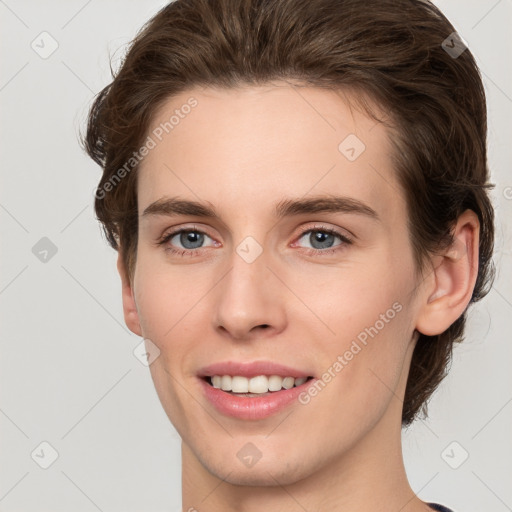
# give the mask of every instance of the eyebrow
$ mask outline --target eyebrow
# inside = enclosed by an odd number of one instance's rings
[[[289,198],[279,201],[274,208],[274,217],[281,218],[304,214],[327,213],[348,213],[362,215],[374,220],[380,220],[376,211],[361,201],[350,197],[330,195],[323,195],[306,198],[293,199]],[[150,204],[142,213],[142,217],[154,215],[163,215],[167,216],[186,215],[208,218],[219,218],[218,213],[211,203],[203,203],[196,201],[186,200],[175,197],[170,198],[164,197]]]

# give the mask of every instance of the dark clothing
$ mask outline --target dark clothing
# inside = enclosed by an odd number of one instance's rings
[[[428,503],[429,506],[434,510],[440,512],[453,512],[452,510],[442,505],[441,505],[434,503]]]

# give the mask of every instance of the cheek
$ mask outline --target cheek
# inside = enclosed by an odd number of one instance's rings
[[[361,333],[363,340],[368,329],[375,333],[375,324],[378,331],[388,331],[388,325],[397,324],[395,317],[404,316],[401,312],[412,280],[409,274],[407,261],[398,261],[376,251],[372,258],[350,261],[338,267],[311,267],[308,272],[297,272],[288,279],[292,289],[302,302],[302,310],[309,309],[326,328],[324,333],[329,335],[325,339],[338,340],[334,343],[355,338]],[[295,316],[289,320],[303,322],[296,309]],[[314,315],[308,315],[309,320],[314,319]]]
[[[135,298],[142,330],[145,337],[157,340],[161,343],[170,338],[186,326],[189,313],[194,314],[200,305],[201,299],[207,291],[205,280],[199,277],[190,278],[185,271],[181,271],[171,268],[167,265],[156,264],[142,254],[138,259],[137,268],[135,276]]]
[[[135,295],[143,337],[152,341],[160,351],[159,356],[149,367],[154,386],[164,410],[181,436],[188,431],[186,400],[189,395],[183,396],[183,385],[182,364],[198,339],[197,333],[191,332],[191,326],[198,324],[193,317],[200,305],[201,291],[178,274],[172,274],[168,268],[159,268],[142,258],[138,259],[134,283]]]
[[[402,373],[412,331],[411,310],[409,303],[412,277],[409,261],[394,261],[382,257],[363,267],[364,271],[358,271],[356,267],[332,272],[331,278],[316,281],[316,288],[309,279],[298,293],[306,294],[310,309],[318,313],[323,325],[322,334],[314,335],[318,366],[324,370],[325,380],[335,381],[336,396],[342,396],[356,409],[373,403],[375,411],[385,399],[390,397],[397,386]]]

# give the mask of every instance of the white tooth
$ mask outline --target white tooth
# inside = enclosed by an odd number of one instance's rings
[[[298,378],[288,377],[283,378],[277,375],[272,375],[268,377],[264,375],[257,376],[250,379],[242,376],[218,375],[210,377],[213,387],[227,391],[231,391],[235,393],[248,393],[263,394],[269,391],[275,392],[284,389],[289,389],[295,386],[300,386],[308,379],[305,377]]]
[[[271,391],[280,391],[282,387],[282,383],[283,381],[282,377],[275,375],[273,375],[268,378],[268,390]]]
[[[232,380],[231,376],[227,375],[223,375],[221,378],[221,389],[225,391],[231,391],[232,389]]]
[[[262,374],[261,376],[257,376],[250,379],[248,385],[248,391],[252,393],[264,393],[268,392],[268,378]]]
[[[307,378],[308,377],[303,377],[299,378],[296,378],[295,381],[295,386],[299,386],[306,382]]]
[[[292,388],[294,384],[295,380],[293,377],[286,377],[283,379],[282,386],[283,388],[288,389]]]
[[[236,393],[245,393],[249,392],[249,381],[250,380],[245,377],[241,376],[233,376],[232,378],[231,385],[232,391]]]

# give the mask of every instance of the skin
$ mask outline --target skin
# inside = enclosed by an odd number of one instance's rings
[[[352,512],[380,510],[411,512],[431,510],[411,490],[404,468],[401,444],[401,409],[410,362],[418,331],[433,335],[442,332],[465,311],[475,283],[479,225],[475,213],[466,210],[455,227],[456,245],[432,259],[432,270],[420,276],[416,271],[406,225],[406,201],[392,170],[388,129],[347,104],[345,95],[310,87],[297,88],[285,81],[261,86],[248,86],[230,90],[194,88],[168,100],[154,116],[152,129],[167,119],[193,95],[199,104],[145,157],[138,172],[139,238],[134,276],[130,282],[119,258],[125,320],[131,331],[152,341],[161,353],[149,368],[164,410],[182,438],[183,510],[238,511],[348,510]],[[196,372],[212,362],[270,360],[299,368],[320,379],[365,328],[372,326],[397,302],[402,308],[307,405],[296,403],[271,417],[254,422],[220,415],[202,394]],[[327,194],[343,195],[363,202],[377,212],[379,221],[357,213],[304,214],[278,219],[273,216],[274,204],[285,198],[300,198]],[[208,203],[216,208],[220,218],[209,219],[193,216],[141,215],[152,202],[171,196]],[[155,243],[172,229],[194,227],[207,235],[195,255],[178,256],[165,250],[171,247],[190,251],[191,243],[185,247],[177,236],[163,246]],[[326,255],[307,231],[320,224],[353,239],[348,245],[335,236],[327,239],[337,251]],[[356,134],[367,148],[355,161],[349,161],[337,147],[350,134]],[[236,249],[247,236],[255,238],[263,252],[250,264],[237,254]],[[263,454],[255,465],[246,468],[236,454],[249,441]]]

